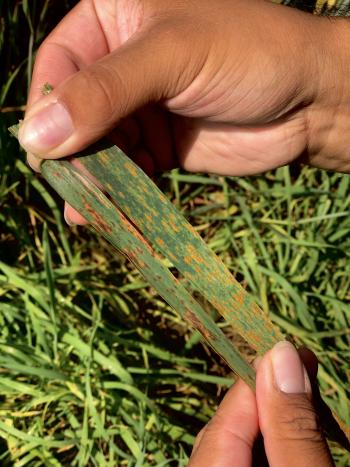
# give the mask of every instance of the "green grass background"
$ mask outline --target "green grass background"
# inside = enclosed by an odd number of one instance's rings
[[[156,294],[124,259],[111,251],[107,243],[86,228],[65,226],[62,216],[62,202],[43,181],[29,170],[15,140],[8,135],[7,128],[22,116],[35,51],[40,41],[74,2],[39,0],[24,1],[0,0],[0,415],[0,466],[186,466],[195,435],[212,415],[225,390],[232,382],[232,375],[226,366]],[[189,174],[176,170],[159,177],[158,183],[235,275],[285,333],[313,350],[320,359],[319,382],[325,399],[350,427],[349,389],[350,213],[350,180],[348,175],[333,174],[305,167],[295,166],[279,169],[259,177],[239,178]],[[334,444],[332,448],[337,467],[350,465],[350,456]],[[220,325],[242,350],[250,352],[225,323]]]

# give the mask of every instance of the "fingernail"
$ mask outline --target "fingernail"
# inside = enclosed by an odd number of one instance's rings
[[[278,388],[283,392],[291,394],[294,393],[306,393],[306,384],[307,374],[296,349],[289,341],[281,341],[275,345],[271,352],[271,358],[275,381]]]
[[[45,154],[48,150],[61,144],[73,133],[74,129],[73,122],[66,108],[61,103],[57,102],[49,105],[33,116],[24,120],[20,127],[18,136],[20,144],[28,151],[37,154]]]

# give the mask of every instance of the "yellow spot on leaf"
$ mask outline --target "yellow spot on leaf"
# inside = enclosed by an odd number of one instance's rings
[[[130,162],[126,162],[124,165],[126,169],[131,175],[136,177],[137,175],[137,170],[135,166],[131,163]]]

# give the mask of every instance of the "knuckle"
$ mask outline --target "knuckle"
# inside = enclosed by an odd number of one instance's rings
[[[128,95],[126,86],[119,72],[102,64],[95,64],[93,67],[84,69],[80,72],[80,79],[86,96],[88,96],[94,101],[90,103],[103,119],[114,122],[117,115],[123,114],[123,108],[128,106],[127,97]]]
[[[51,47],[52,47],[52,45],[48,37],[47,39],[46,37],[37,50],[36,54],[36,58],[37,60],[39,56],[40,58],[46,51],[48,49]]]
[[[279,439],[294,441],[301,440],[317,443],[323,442],[323,436],[322,431],[318,417],[311,403],[307,399],[306,397],[301,398],[298,394],[296,398],[291,397],[291,399],[286,410],[280,412],[278,415],[279,420],[277,430],[275,433]]]
[[[321,441],[323,438],[316,420],[310,417],[304,415],[300,417],[296,416],[288,417],[281,421],[284,426],[284,438],[291,440],[296,440],[300,439],[310,441]]]
[[[80,78],[83,83],[82,87],[87,90],[87,95],[92,97],[95,103],[97,103],[103,109],[103,113],[112,114],[113,112],[113,95],[114,87],[113,80],[110,79],[109,74],[102,70],[97,65],[92,68],[87,68],[81,71]]]
[[[42,66],[43,62],[47,68],[54,64],[56,55],[57,55],[57,50],[63,49],[63,46],[51,41],[50,37],[47,37],[42,43],[39,47],[36,53],[35,58],[35,62],[36,66],[39,62]]]

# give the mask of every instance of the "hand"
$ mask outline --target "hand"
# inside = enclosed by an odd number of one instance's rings
[[[29,151],[28,161],[33,168],[39,170],[40,158],[56,158],[73,154],[115,129],[114,138],[146,171],[161,170],[180,165],[189,170],[231,175],[243,175],[259,173],[288,163],[302,155],[313,165],[345,171],[350,170],[350,159],[347,154],[350,116],[350,87],[348,81],[350,62],[345,45],[349,43],[348,20],[317,17],[286,7],[259,0],[140,0],[82,0],[63,20],[44,42],[37,55],[26,115],[19,134],[21,144]],[[40,89],[46,81],[55,87],[49,96],[41,96]],[[82,221],[70,210],[65,213],[74,221]]]
[[[298,352],[290,342],[280,342],[264,356],[257,366],[256,395],[242,380],[238,381],[229,391],[221,403],[214,418],[201,430],[195,442],[188,467],[245,467],[265,465],[272,467],[329,467],[334,465],[326,442],[323,436],[313,404],[310,380],[315,380],[317,372],[317,360],[313,353],[306,349],[302,349]],[[265,450],[255,456],[253,447],[260,430],[263,437]]]

